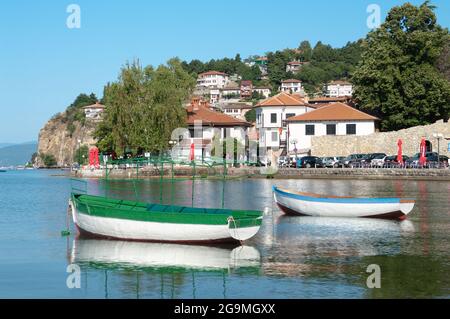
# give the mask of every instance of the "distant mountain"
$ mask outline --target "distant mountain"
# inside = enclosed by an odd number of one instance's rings
[[[0,143],[0,166],[12,166],[23,165],[27,163],[31,158],[32,154],[37,151],[37,142],[27,142],[27,143],[11,145],[4,146],[2,147]]]
[[[15,145],[12,143],[0,143],[0,148],[4,148],[5,147]]]

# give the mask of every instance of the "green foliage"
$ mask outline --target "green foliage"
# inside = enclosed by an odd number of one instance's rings
[[[39,156],[43,163],[45,167],[55,167],[57,164],[56,157],[50,154],[41,153]]]
[[[268,71],[271,84],[275,92],[280,85],[282,80],[290,78],[301,80],[307,93],[321,93],[324,85],[333,80],[350,78],[360,59],[362,51],[362,41],[354,42],[350,42],[342,48],[333,48],[320,42],[312,49],[309,41],[303,41],[297,51],[288,49],[267,54],[268,60]],[[301,71],[296,74],[286,72],[286,67],[287,63],[294,60],[300,60],[308,63],[303,65]]]
[[[30,161],[29,162],[33,164],[34,162],[35,164],[35,162],[38,157],[38,153],[36,152],[34,152],[31,157]]]
[[[76,162],[81,165],[85,165],[88,163],[89,155],[89,149],[87,145],[81,145],[76,151],[73,158],[73,161]]]
[[[85,123],[85,115],[83,107],[94,104],[99,101],[94,93],[89,94],[91,95],[83,94],[78,95],[74,102],[67,108],[64,117],[63,121],[67,124],[67,130],[71,138],[76,128],[75,122],[79,122],[83,127]]]
[[[448,119],[450,111],[450,84],[436,66],[448,43],[449,36],[448,31],[438,25],[433,10],[427,2],[418,7],[408,3],[394,8],[389,13],[386,20],[379,29],[369,33],[364,44],[364,51],[361,63],[353,77],[353,82],[355,86],[355,95],[358,100],[360,108],[373,113],[382,119],[382,130],[396,130],[413,126],[433,123],[440,118]]]
[[[252,123],[256,122],[256,111],[255,109],[251,109],[251,110],[245,113],[245,117],[246,121]]]
[[[94,134],[98,141],[98,146],[101,151],[115,150],[118,155],[122,155],[127,148],[136,153],[139,149],[152,152],[162,152],[168,148],[173,129],[185,126],[186,111],[182,105],[188,100],[195,84],[195,79],[184,70],[178,59],[171,59],[166,65],[162,65],[155,69],[150,66],[144,68],[137,62],[125,65],[121,71],[118,81],[108,84],[104,90],[104,103],[106,107],[104,118]]]

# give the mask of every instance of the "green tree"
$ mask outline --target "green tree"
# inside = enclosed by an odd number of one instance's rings
[[[182,104],[187,102],[195,84],[195,79],[183,69],[181,62],[177,59],[171,59],[166,65],[162,65],[155,69],[150,66],[143,68],[137,61],[126,65],[122,68],[118,81],[108,84],[104,90],[104,101],[106,108],[103,121],[96,130],[95,135],[98,140],[98,146],[101,151],[114,150],[118,155],[122,155],[127,148],[135,153],[140,149],[152,152],[162,152],[168,148],[173,129],[185,126],[186,112]]]
[[[256,113],[255,109],[251,109],[251,110],[245,113],[245,117],[246,121],[252,123],[256,122]]]
[[[87,145],[82,145],[76,150],[73,159],[73,161],[76,162],[81,165],[85,165],[88,163],[89,155],[89,149]]]
[[[396,130],[413,126],[429,124],[443,118],[448,119],[450,111],[450,84],[439,71],[436,65],[448,41],[448,30],[438,25],[433,9],[428,1],[418,7],[408,3],[393,8],[380,28],[369,33],[364,44],[364,50],[361,63],[351,79],[355,85],[355,95],[361,109],[374,113],[382,119],[382,130]]]
[[[49,168],[54,167],[58,164],[57,163],[55,156],[50,154],[41,153],[39,156],[43,163],[45,167]]]
[[[300,52],[299,57],[300,61],[310,61],[312,57],[312,49],[311,45],[309,41],[302,41],[299,46],[299,48],[298,48]]]

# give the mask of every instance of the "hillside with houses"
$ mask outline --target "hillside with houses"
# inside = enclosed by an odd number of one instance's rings
[[[55,158],[51,162],[61,166],[85,162],[89,147],[98,146],[102,152],[119,156],[142,156],[149,153],[162,154],[173,144],[184,145],[183,156],[189,152],[190,144],[195,146],[195,154],[203,159],[218,149],[214,142],[232,139],[245,150],[240,156],[247,160],[257,161],[264,156],[266,164],[282,156],[294,155],[299,156],[314,155],[313,150],[320,137],[365,136],[370,146],[370,137],[379,132],[386,132],[433,124],[440,120],[447,124],[450,114],[450,82],[448,78],[450,37],[448,30],[440,27],[436,20],[413,29],[401,28],[401,16],[392,15],[377,31],[369,32],[366,38],[346,44],[343,48],[334,48],[319,41],[314,47],[306,40],[297,47],[251,56],[244,59],[238,54],[233,58],[214,59],[207,62],[196,60],[188,62],[175,58],[158,67],[142,66],[137,62],[124,65],[117,80],[105,86],[104,95],[100,102],[95,96],[82,94],[65,112],[54,117],[41,131],[39,141],[39,155],[35,161],[43,166],[43,158]],[[395,9],[412,20],[434,15],[433,9],[425,5],[417,7],[408,4]],[[336,155],[342,146],[337,144],[329,150],[329,156]],[[258,146],[258,152],[249,151],[252,143]],[[185,130],[174,139],[174,132],[179,129]],[[432,136],[424,136],[432,146]],[[419,146],[411,145],[410,150],[416,150]],[[380,146],[373,144],[373,152]],[[71,146],[66,149],[67,140]]]

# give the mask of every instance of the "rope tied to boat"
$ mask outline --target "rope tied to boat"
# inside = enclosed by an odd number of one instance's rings
[[[237,231],[237,227],[236,222],[233,216],[229,216],[227,219],[229,226],[231,222],[234,224],[235,234],[237,234],[237,239],[241,244],[242,245],[243,245],[243,241],[241,240],[238,232]]]

